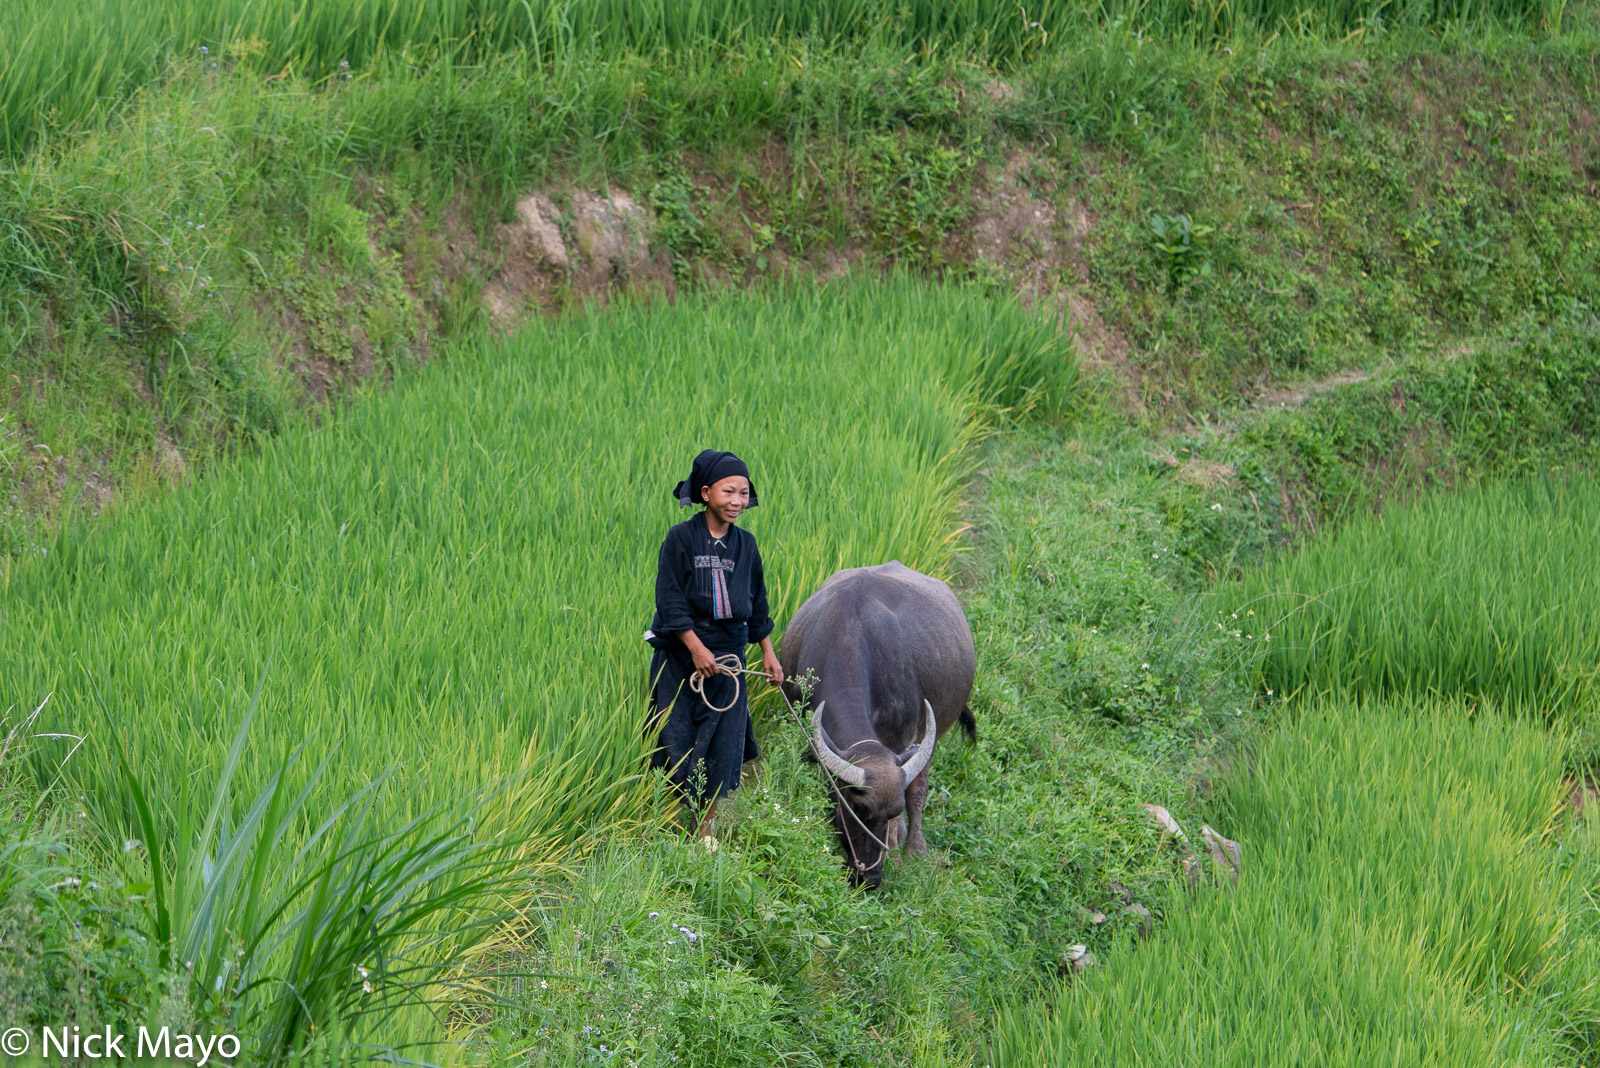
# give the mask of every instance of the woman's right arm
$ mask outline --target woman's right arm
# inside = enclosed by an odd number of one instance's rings
[[[678,633],[680,639],[690,652],[697,673],[705,679],[720,673],[720,668],[714,655],[698,636],[692,628]]]

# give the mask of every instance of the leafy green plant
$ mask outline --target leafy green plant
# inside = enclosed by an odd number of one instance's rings
[[[249,1054],[261,1063],[278,1064],[324,1034],[376,1034],[393,1046],[396,1016],[441,1001],[440,977],[452,972],[486,927],[500,921],[496,906],[510,886],[516,855],[503,841],[473,833],[494,788],[440,811],[424,812],[397,826],[381,826],[389,775],[380,775],[345,799],[324,805],[310,834],[300,831],[305,804],[318,794],[327,757],[292,795],[284,777],[298,763],[300,747],[288,754],[235,824],[234,777],[248,741],[260,696],[259,684],[212,786],[203,822],[194,823],[199,807],[179,806],[174,826],[164,826],[107,708],[107,721],[126,795],[135,807],[138,838],[123,851],[143,858],[144,881],[128,888],[146,900],[147,939],[159,970],[181,974],[194,1017],[247,1037]]]
[[[1164,270],[1168,291],[1176,291],[1195,278],[1210,278],[1213,265],[1207,255],[1209,239],[1214,231],[1214,227],[1194,223],[1186,213],[1169,214],[1155,213],[1150,218],[1149,224],[1152,246]]]

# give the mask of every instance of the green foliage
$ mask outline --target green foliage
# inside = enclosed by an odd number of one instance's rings
[[[1592,470],[1600,437],[1600,338],[1592,321],[1579,320],[1480,337],[1457,354],[1412,357],[1376,375],[1344,374],[1345,383],[1278,410],[1240,412],[1216,426],[1168,437],[1149,457],[1148,470],[1163,483],[1163,516],[1191,586],[1198,588],[1221,578],[1237,578],[1287,542],[1332,533],[1347,523],[1440,489],[1469,487],[1497,479],[1547,472]]]
[[[396,1016],[441,1000],[437,980],[460,966],[510,885],[517,852],[503,839],[473,834],[495,784],[391,828],[382,825],[396,807],[386,772],[343,798],[324,799],[310,834],[302,833],[304,809],[329,761],[325,758],[294,797],[285,783],[304,747],[287,754],[236,823],[233,778],[250,736],[260,685],[214,778],[203,822],[198,807],[180,806],[167,825],[111,723],[121,783],[135,810],[138,835],[123,850],[144,859],[143,880],[127,887],[141,905],[148,953],[162,972],[182,975],[176,983],[196,1021],[242,1037],[247,1056],[255,1063],[278,1064],[321,1040],[373,1036],[391,1050],[404,1046]]]
[[[1596,105],[1592,50],[1488,36],[1468,48],[1440,53],[1397,37],[1360,46],[1240,47],[1231,58],[1204,57],[1171,45],[1100,38],[1082,46],[1121,54],[1120,70],[1104,86],[1085,81],[1088,68],[1070,69],[1064,90],[1042,80],[1012,111],[1034,135],[1069,134],[1120,149],[1120,156],[1063,144],[1075,200],[1097,225],[1083,255],[1100,319],[1120,332],[1139,370],[1144,403],[1157,415],[1191,412],[1280,381],[1433,353],[1515,322],[1547,323],[1589,314],[1600,304],[1600,207],[1588,190],[1597,166],[1575,131]],[[1151,217],[1186,217],[1211,228],[1203,254],[1152,232]],[[1534,103],[1557,84],[1580,106]],[[1463,98],[1493,129],[1466,125],[1459,119]],[[1210,277],[1185,284],[1189,262],[1211,264]]]
[[[1292,411],[1268,417],[1245,429],[1234,452],[1276,470],[1292,510],[1287,521],[1315,530],[1434,487],[1473,484],[1485,479],[1592,464],[1600,435],[1600,331],[1590,319],[1481,340],[1448,360],[1416,358],[1366,383],[1346,387]]]
[[[1176,291],[1192,278],[1210,278],[1212,271],[1211,261],[1204,256],[1207,240],[1214,231],[1213,227],[1194,223],[1187,214],[1168,215],[1157,213],[1151,216],[1150,227],[1153,247],[1166,266],[1169,291]]]
[[[1546,478],[1488,486],[1389,510],[1381,517],[1352,522],[1331,538],[1218,595],[1233,617],[1249,612],[1264,685],[1279,692],[1344,693],[1362,696],[1444,694],[1511,702],[1543,710],[1550,718],[1581,723],[1594,712],[1600,693],[1600,629],[1582,607],[1595,597],[1600,564],[1600,489],[1590,478]],[[1245,624],[1228,619],[1223,625],[1233,630]]]
[[[63,9],[38,0],[18,0],[0,16],[0,69],[8,73],[0,101],[1,151],[15,158],[43,135],[91,121],[167,74],[174,61],[192,60],[219,73],[238,66],[264,75],[292,71],[335,88],[389,56],[440,56],[472,66],[509,54],[530,67],[568,64],[587,55],[652,54],[696,48],[726,52],[783,34],[828,45],[882,42],[917,51],[969,53],[986,62],[1013,63],[1111,23],[1126,23],[1154,36],[1210,43],[1232,39],[1236,27],[1261,34],[1340,35],[1388,26],[1431,27],[1475,22],[1559,30],[1565,0],[1499,0],[1481,5],[1458,0],[1405,3],[1397,8],[1367,0],[1257,0],[1239,7],[1170,1],[1159,4],[1042,4],[1032,11],[1000,0],[894,3],[884,0],[727,0],[685,5],[644,3],[633,0],[470,3],[466,0],[387,0],[329,5],[309,14],[291,0],[165,0],[151,4],[112,0]]]
[[[983,534],[957,580],[979,648],[976,747],[950,734],[934,760],[925,828],[933,854],[892,866],[874,894],[854,892],[845,881],[825,790],[796,727],[768,692],[755,691],[761,773],[718,811],[715,853],[695,839],[618,843],[541,913],[525,947],[495,961],[504,971],[529,973],[498,988],[511,1004],[472,1029],[472,1043],[500,1051],[529,1049],[548,1064],[617,1057],[617,1063],[768,1064],[784,1052],[811,1063],[977,1063],[985,1022],[999,1006],[1050,980],[1066,947],[1083,942],[1103,952],[1141,917],[1123,910],[1131,898],[1160,913],[1170,894],[1171,866],[1137,804],[1157,800],[1185,816],[1192,810],[1181,784],[1200,759],[1218,750],[1238,722],[1228,644],[1210,639],[1173,583],[1170,560],[1150,560],[1151,547],[1165,544],[1153,487],[1129,476],[1137,445],[1032,425],[984,448],[984,491],[974,516]]]
[[[928,287],[901,276],[886,283],[796,287],[714,304],[706,299],[580,315],[434,367],[318,429],[304,424],[149,506],[64,528],[47,555],[13,568],[2,627],[15,667],[3,682],[10,696],[55,692],[46,714],[52,728],[79,729],[98,719],[87,673],[104,689],[121,760],[80,761],[67,769],[108,835],[147,843],[155,937],[204,975],[282,995],[268,979],[293,983],[310,1006],[348,1007],[379,905],[400,909],[391,941],[431,915],[400,891],[431,887],[426,871],[472,859],[454,824],[471,816],[478,835],[511,842],[524,877],[551,872],[599,836],[656,819],[642,778],[637,634],[648,618],[654,546],[675,515],[664,488],[709,440],[749,456],[766,503],[750,520],[764,547],[780,618],[836,567],[895,558],[936,573],[949,565],[954,487],[968,474],[974,436],[1031,406],[1069,404],[1074,358],[1051,326],[967,290]],[[233,713],[275,646],[294,674],[270,676],[248,738]],[[306,1016],[280,998],[263,1039],[291,1046]],[[461,807],[487,777],[514,783],[475,810]],[[366,785],[392,765],[404,765],[404,788]],[[277,919],[304,893],[313,899],[294,924]],[[790,354],[813,354],[800,370]]]
[[[1105,969],[1065,984],[1041,1004],[1008,1012],[997,1026],[994,1063],[1003,1065],[1169,1063],[1361,1065],[1380,1060],[1411,1064],[1560,1064],[1583,1060],[1600,1011],[1593,974],[1594,929],[1582,903],[1600,855],[1594,824],[1571,826],[1562,806],[1566,743],[1537,726],[1490,710],[1475,718],[1462,705],[1312,701],[1296,709],[1259,747],[1249,771],[1228,775],[1216,800],[1218,824],[1244,844],[1243,874],[1232,887],[1200,889],[1172,903],[1158,938],[1135,949],[1124,944]]]
[[[879,135],[866,137],[855,149],[861,153],[860,171],[856,183],[864,212],[867,237],[892,260],[932,267],[945,266],[944,246],[947,238],[967,218],[971,210],[970,187],[976,160],[958,147],[942,145],[935,140]]]
[[[15,722],[9,714],[0,723],[6,734],[0,741],[0,1011],[13,1026],[35,1029],[81,1023],[87,1028],[108,1024],[130,1028],[148,1020],[163,980],[137,927],[139,919],[138,898],[94,860],[85,811],[76,804],[60,805],[55,796],[16,772],[16,764],[31,749],[37,757],[71,758],[73,739],[49,739],[36,736],[36,714]]]
[[[893,35],[832,45],[784,36],[656,53],[579,49],[536,65],[508,52],[467,64],[428,50],[384,51],[329,82],[252,68],[249,47],[214,68],[189,56],[122,110],[31,151],[0,179],[0,231],[14,254],[0,259],[0,399],[15,437],[0,452],[0,540],[9,553],[37,548],[72,506],[91,510],[174,479],[173,447],[193,466],[282,430],[292,409],[427,357],[440,342],[481,328],[480,289],[497,268],[492,234],[516,195],[534,186],[623,184],[654,209],[653,239],[683,284],[703,276],[747,280],[864,257],[1074,293],[1093,302],[1111,343],[1126,354],[1151,415],[1177,417],[1264,382],[1433,352],[1509,322],[1556,322],[1597,306],[1600,208],[1587,190],[1600,166],[1576,133],[1598,106],[1592,12],[1582,8],[1565,34],[1539,41],[1486,29],[1441,41],[1397,32],[1346,42],[1237,40],[1223,52],[1146,34],[1126,20],[1063,37],[996,76],[956,51],[921,52]],[[982,266],[977,242],[1014,177],[1054,228],[1019,235],[1005,266]]]

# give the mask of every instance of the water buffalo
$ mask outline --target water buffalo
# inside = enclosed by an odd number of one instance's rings
[[[881,881],[887,846],[918,853],[927,851],[920,823],[927,796],[927,769],[939,737],[958,721],[975,739],[975,724],[967,704],[975,675],[975,652],[970,630],[959,603],[946,584],[896,562],[837,571],[793,615],[782,637],[779,662],[790,681],[813,671],[817,682],[810,696],[816,757],[840,787],[835,816],[853,883],[875,887]],[[799,691],[788,681],[785,690],[795,700]]]

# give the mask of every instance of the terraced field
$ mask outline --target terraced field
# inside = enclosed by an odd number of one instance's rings
[[[643,643],[659,536],[680,516],[669,491],[700,447],[713,444],[750,456],[764,505],[750,520],[771,560],[775,610],[786,616],[833,569],[894,558],[937,573],[949,566],[955,489],[968,470],[972,440],[1020,406],[1060,403],[1074,386],[1074,358],[1049,329],[1011,305],[902,278],[570,318],[457,358],[205,478],[154,507],[128,510],[92,528],[67,527],[50,553],[11,574],[3,639],[11,654],[3,701],[30,708],[50,697],[39,728],[88,738],[85,757],[63,765],[69,788],[112,835],[197,858],[160,903],[180,944],[207,947],[205,983],[245,993],[266,975],[302,968],[301,986],[359,962],[368,931],[325,929],[315,962],[294,956],[289,934],[322,918],[271,914],[306,902],[289,888],[333,848],[313,830],[389,771],[360,817],[373,832],[395,832],[424,814],[474,815],[467,836],[509,848],[523,879],[569,862],[598,839],[661,818],[642,773]],[[443,865],[394,872],[382,910],[405,943],[405,902],[460,876]],[[245,877],[229,900],[209,901],[210,865],[229,850],[230,824],[243,840],[234,867],[262,864],[270,895]],[[73,742],[33,747],[36,772],[47,782]],[[258,796],[278,814],[251,837],[239,835]],[[255,715],[231,765],[223,757],[250,709]],[[215,797],[222,822],[192,839]],[[126,762],[110,759],[113,734]],[[287,808],[304,783],[312,794]]]
[[[1600,662],[1600,631],[1586,605],[1600,486],[1582,477],[1511,483],[1436,498],[1365,521],[1219,595],[1224,628],[1250,633],[1265,682],[1288,696],[1278,722],[1242,766],[1225,775],[1207,807],[1213,820],[1250,844],[1237,884],[1205,887],[1173,902],[1164,931],[1148,946],[1124,945],[1106,972],[1063,986],[1044,1006],[1012,1011],[997,1029],[1001,1064],[1125,1063],[1530,1065],[1587,1063],[1600,1039],[1600,827],[1573,814],[1595,756],[1593,673]]]
[[[1600,10],[1589,0],[1247,0],[1241,4],[839,0],[350,0],[312,5],[284,0],[20,0],[0,7],[0,851],[0,1024],[237,1033],[248,1064],[394,1058],[465,1064],[920,1066],[1062,1063],[1592,1064],[1600,1047],[1599,630],[1594,624],[1600,434]],[[894,865],[878,894],[847,887],[823,789],[798,728],[760,686],[752,706],[764,759],[700,841],[672,829],[673,802],[643,766],[644,630],[657,544],[680,513],[667,492],[706,445],[746,455],[764,503],[744,520],[762,541],[779,626],[833,568],[896,558],[953,581],[978,642],[977,743],[950,737],[933,762],[927,857]],[[1236,883],[1149,819],[1148,805],[1243,843]]]

